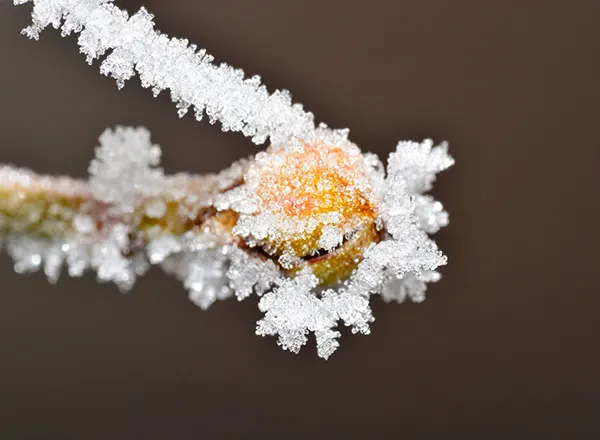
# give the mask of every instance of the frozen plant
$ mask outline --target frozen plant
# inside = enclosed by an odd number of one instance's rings
[[[235,296],[239,301],[255,293],[264,316],[257,324],[256,334],[277,336],[279,346],[296,353],[306,343],[309,332],[315,334],[319,357],[328,358],[338,346],[339,322],[366,335],[374,318],[369,305],[370,295],[381,294],[385,301],[423,301],[426,283],[440,280],[436,269],[448,261],[429,236],[448,224],[448,215],[440,203],[425,193],[430,190],[437,173],[454,164],[445,144],[435,146],[431,141],[398,143],[385,168],[376,156],[363,152],[348,139],[348,130],[333,130],[323,124],[315,125],[313,115],[292,102],[288,91],[268,92],[258,76],[246,78],[243,72],[224,64],[215,65],[211,56],[185,40],[170,38],[154,29],[153,17],[143,8],[131,16],[108,0],[15,0],[15,4],[33,2],[32,24],[22,32],[34,40],[49,25],[66,34],[79,33],[78,45],[89,63],[101,58],[100,72],[116,79],[118,87],[137,73],[143,86],[151,89],[155,95],[168,89],[181,117],[192,107],[198,121],[206,115],[211,123],[220,122],[223,130],[239,131],[258,144],[270,141],[269,148],[216,174],[198,176],[190,174],[165,175],[159,164],[161,151],[144,128],[116,127],[102,133],[86,180],[38,175],[31,171],[8,166],[0,167],[0,235],[4,247],[13,258],[17,273],[43,270],[51,282],[56,282],[63,267],[72,276],[79,276],[91,268],[101,282],[112,282],[125,292],[153,264],[182,280],[191,300],[205,310],[215,301]]]

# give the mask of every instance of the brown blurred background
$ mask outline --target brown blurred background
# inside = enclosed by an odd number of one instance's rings
[[[434,191],[451,213],[451,225],[436,236],[450,260],[441,282],[432,287],[424,304],[386,305],[374,297],[375,322],[370,336],[343,334],[340,348],[327,363],[317,358],[313,342],[296,357],[278,348],[274,339],[255,337],[256,299],[218,303],[205,313],[188,301],[182,286],[156,269],[125,296],[113,286],[96,284],[92,276],[80,280],[63,277],[55,287],[40,274],[17,277],[7,256],[0,257],[0,438],[114,439],[155,438],[367,438],[595,438],[600,432],[600,351],[599,215],[600,3],[596,0],[429,1],[255,0],[138,0],[117,2],[133,11],[143,4],[156,14],[158,29],[192,40],[221,60],[263,77],[270,90],[287,87],[322,122],[351,129],[351,138],[361,147],[386,157],[400,139],[447,139],[458,164],[440,177]],[[14,7],[7,1],[0,3],[0,161],[33,168],[38,171],[84,176],[99,133],[113,124],[146,125],[162,148],[166,171],[216,172],[236,159],[259,150],[249,140],[187,117],[180,121],[166,93],[155,99],[133,79],[122,91],[80,57],[74,40],[49,29],[37,44],[18,34],[28,22],[30,6]]]

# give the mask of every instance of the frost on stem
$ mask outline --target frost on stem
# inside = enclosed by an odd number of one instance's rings
[[[113,77],[120,88],[137,73],[144,88],[151,88],[155,96],[168,89],[181,117],[185,115],[190,107],[194,108],[195,116],[200,121],[205,113],[212,124],[220,120],[223,131],[238,131],[251,138],[257,144],[263,143],[270,137],[273,143],[284,141],[291,136],[301,136],[314,129],[313,114],[304,111],[300,104],[292,104],[290,92],[283,90],[269,94],[258,75],[246,79],[243,71],[225,64],[215,65],[212,56],[184,39],[170,38],[154,29],[153,16],[143,8],[131,16],[113,4],[111,0],[15,0],[15,4],[34,2],[32,24],[22,32],[31,38],[38,39],[41,31],[48,26],[61,29],[63,37],[72,33],[79,33],[78,45],[88,62],[104,57],[99,68],[102,74]]]
[[[215,301],[235,296],[240,301],[256,293],[264,317],[257,322],[256,334],[276,336],[280,346],[296,354],[307,341],[310,332],[315,335],[319,357],[327,358],[338,348],[340,322],[356,333],[368,334],[374,317],[369,305],[370,295],[380,294],[385,301],[423,300],[427,283],[440,280],[436,269],[448,261],[429,236],[448,224],[448,215],[441,204],[426,193],[432,187],[436,174],[454,164],[445,144],[400,142],[388,159],[387,170],[376,156],[363,152],[348,139],[348,130],[332,130],[322,124],[315,127],[312,116],[292,101],[287,91],[269,95],[257,76],[246,80],[242,72],[226,65],[214,66],[210,56],[184,40],[171,39],[153,29],[152,16],[142,9],[131,17],[108,0],[34,0],[33,23],[23,32],[34,39],[47,25],[62,29],[63,36],[78,31],[80,48],[90,62],[105,55],[100,72],[115,77],[119,86],[137,72],[143,85],[156,93],[168,88],[182,115],[192,105],[199,120],[205,112],[211,122],[220,121],[224,130],[238,130],[259,144],[269,138],[272,145],[252,158],[240,161],[218,174],[197,176],[186,173],[168,176],[159,166],[160,148],[152,144],[147,129],[119,127],[102,134],[86,180],[35,175],[32,171],[6,166],[0,168],[0,236],[19,273],[43,270],[51,282],[56,282],[63,266],[72,277],[93,269],[101,282],[114,282],[125,292],[153,264],[181,280],[193,302],[205,310]]]
[[[118,127],[103,134],[89,169],[89,181],[37,175],[31,171],[5,166],[0,169],[0,230],[8,253],[14,258],[17,273],[43,270],[51,282],[56,282],[64,265],[71,276],[80,276],[88,269],[96,272],[100,282],[114,281],[124,292],[154,263],[182,281],[192,301],[205,310],[215,301],[235,296],[241,301],[254,293],[260,297],[259,308],[266,315],[257,324],[258,335],[277,335],[280,346],[295,353],[306,343],[309,331],[315,333],[319,355],[326,358],[337,348],[339,332],[335,328],[339,322],[365,335],[373,318],[369,304],[369,295],[380,293],[386,301],[423,300],[426,282],[437,281],[440,275],[433,270],[447,262],[425,231],[437,230],[448,222],[439,202],[418,203],[438,172],[452,164],[444,146],[433,147],[429,140],[421,144],[401,142],[390,158],[386,177],[379,162],[371,155],[363,155],[355,146],[323,147],[341,139],[327,130],[315,133],[313,139],[293,144],[287,149],[271,148],[216,175],[194,176],[185,173],[167,177],[158,166],[160,148],[152,144],[147,129]]]

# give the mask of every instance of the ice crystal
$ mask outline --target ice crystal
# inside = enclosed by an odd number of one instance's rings
[[[260,296],[274,286],[280,283],[283,275],[272,260],[265,260],[249,254],[237,248],[233,247],[229,250],[230,264],[226,276],[238,300],[243,300],[255,292]]]
[[[171,256],[162,263],[162,266],[165,271],[174,275],[183,282],[184,286],[188,291],[190,300],[200,307],[205,310],[216,300],[223,300],[229,298],[232,294],[232,290],[228,285],[226,276],[227,270],[227,254],[226,249],[217,249],[198,252],[187,252],[175,254]]]
[[[150,197],[159,195],[164,186],[162,169],[156,167],[160,160],[161,151],[159,147],[150,143],[150,132],[143,128],[117,127],[114,131],[106,130],[100,137],[100,145],[96,150],[96,154],[88,169],[91,176],[89,184],[93,197],[97,200],[111,205],[113,212],[121,214],[131,214],[138,205],[141,198]],[[156,200],[148,207],[155,218],[160,216],[160,211],[165,211],[163,206],[156,207],[156,203],[163,204],[162,200]]]
[[[311,272],[303,271],[292,279],[283,280],[277,288],[263,296],[259,303],[259,308],[266,316],[257,323],[257,335],[278,335],[278,343],[283,348],[292,352],[297,353],[306,342],[308,332],[312,331],[322,339],[318,345],[319,355],[326,357],[338,347],[336,339],[340,333],[331,330],[336,324],[338,317],[334,309],[328,308],[325,303],[315,296],[313,290],[318,286],[318,280]]]
[[[386,302],[423,301],[427,283],[441,279],[436,269],[448,261],[429,236],[448,224],[448,215],[440,202],[427,195],[438,173],[453,164],[445,143],[435,147],[432,141],[398,143],[386,166],[374,154],[364,153],[348,139],[348,130],[333,130],[322,124],[315,127],[312,114],[293,103],[287,91],[268,92],[257,76],[245,78],[242,71],[223,64],[216,66],[211,56],[184,40],[168,37],[154,29],[153,18],[144,8],[130,16],[108,0],[15,0],[15,4],[33,2],[32,24],[23,32],[35,40],[46,26],[62,29],[62,34],[79,33],[78,43],[89,64],[102,57],[100,72],[115,78],[119,87],[135,74],[156,94],[168,88],[181,116],[192,106],[199,120],[205,113],[211,123],[219,121],[224,130],[239,131],[259,144],[270,138],[271,146],[249,159],[238,162],[216,175],[196,176],[184,173],[167,177],[159,165],[161,149],[152,143],[147,129],[120,127],[103,132],[89,168],[90,179],[84,180],[36,175],[33,171],[6,166],[0,167],[0,235],[4,247],[13,258],[18,274],[42,270],[51,282],[56,282],[63,266],[71,276],[80,276],[87,270],[94,270],[100,282],[112,282],[125,292],[154,264],[181,280],[191,300],[204,310],[216,301],[234,297],[241,301],[255,294],[264,317],[257,322],[256,334],[275,336],[282,348],[297,353],[314,333],[319,357],[327,358],[339,347],[339,325],[348,326],[353,333],[368,334],[374,317],[369,304],[371,295],[380,294]]]
[[[424,271],[417,275],[412,274],[404,277],[391,279],[383,288],[381,294],[383,300],[387,302],[395,301],[400,303],[404,302],[407,297],[414,302],[421,302],[425,299],[426,283],[431,282],[437,282],[442,276],[436,271]]]

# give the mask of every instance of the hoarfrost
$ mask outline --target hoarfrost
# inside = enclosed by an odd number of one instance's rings
[[[356,333],[368,334],[374,318],[369,303],[371,295],[380,294],[386,302],[423,301],[427,283],[440,280],[436,269],[448,261],[429,236],[448,224],[448,214],[440,202],[427,195],[438,173],[454,163],[444,143],[435,147],[432,141],[399,142],[385,169],[378,157],[362,151],[348,139],[348,130],[333,130],[322,124],[315,127],[313,115],[294,103],[286,90],[269,93],[258,76],[245,77],[243,71],[224,64],[214,65],[212,56],[184,39],[170,38],[154,29],[153,16],[143,8],[131,16],[108,0],[15,0],[15,4],[33,3],[32,24],[22,32],[35,40],[48,25],[61,30],[63,36],[79,32],[78,44],[88,63],[101,58],[100,72],[115,79],[119,88],[134,75],[139,75],[143,87],[151,88],[154,95],[168,89],[181,117],[192,107],[198,121],[207,115],[210,123],[220,122],[224,131],[238,131],[258,143],[272,141],[268,150],[217,175],[199,177],[187,175],[165,176],[159,165],[161,149],[150,141],[150,133],[144,128],[119,127],[104,132],[89,168],[90,181],[39,176],[32,171],[0,166],[0,243],[13,258],[18,274],[40,270],[54,283],[65,265],[70,276],[79,276],[89,269],[96,271],[99,282],[114,282],[125,292],[154,263],[181,280],[193,302],[204,310],[217,301],[235,296],[240,301],[256,293],[264,317],[257,322],[256,334],[276,336],[279,346],[296,354],[306,343],[310,333],[315,333],[318,355],[326,359],[339,347],[337,326],[343,324]],[[318,261],[321,252],[332,253],[364,231],[364,212],[379,235],[352,261],[357,264],[348,278],[329,287],[322,286],[309,261]]]
[[[149,131],[142,127],[136,128],[119,126],[114,130],[107,129],[100,137],[100,146],[96,148],[96,155],[89,166],[88,171],[91,175],[89,183],[92,194],[96,200],[111,205],[112,211],[117,214],[131,214],[138,205],[141,198],[155,196],[161,193],[164,186],[164,175],[162,169],[156,167],[160,161],[161,151],[159,146],[151,144]]]
[[[15,0],[15,4],[33,2],[32,24],[23,30],[24,35],[37,40],[41,31],[48,26],[61,29],[63,36],[79,32],[78,44],[88,63],[105,56],[100,66],[101,73],[114,78],[120,88],[137,73],[144,88],[151,88],[155,96],[163,90],[169,90],[171,98],[177,107],[179,116],[185,115],[190,107],[194,108],[195,117],[200,121],[206,113],[211,123],[221,121],[223,131],[239,131],[259,145],[269,138],[275,143],[286,140],[293,136],[301,136],[314,129],[313,114],[303,110],[302,104],[292,104],[291,95],[287,90],[277,90],[270,95],[258,76],[245,77],[243,71],[224,64],[214,65],[212,56],[184,39],[170,38],[154,29],[153,16],[144,7],[131,16],[113,4],[111,0]]]
[[[283,216],[277,224],[266,222],[267,231],[260,233],[262,203],[256,204],[261,209],[243,210],[243,201],[254,198],[253,166],[234,169],[209,178],[209,183],[198,188],[217,188],[216,197],[198,194],[196,198],[216,201],[212,207],[229,210],[238,206],[240,218],[228,237],[209,226],[177,236],[162,229],[164,210],[148,217],[160,223],[147,230],[145,244],[139,240],[135,213],[142,207],[150,205],[163,197],[177,198],[177,186],[157,168],[161,150],[152,144],[146,130],[120,127],[104,133],[91,166],[90,189],[95,201],[102,204],[69,208],[56,203],[46,210],[60,216],[73,211],[64,221],[54,220],[55,229],[62,232],[62,238],[29,237],[15,233],[6,234],[4,245],[15,261],[15,270],[20,273],[43,270],[51,282],[56,281],[64,265],[70,276],[80,276],[87,268],[96,271],[99,282],[115,282],[121,290],[128,291],[151,264],[160,264],[164,270],[182,281],[192,301],[204,310],[216,301],[235,296],[240,301],[256,293],[260,298],[258,307],[265,315],[257,324],[256,334],[277,336],[279,345],[295,354],[305,344],[310,333],[315,333],[318,355],[327,359],[339,346],[337,326],[341,323],[356,333],[368,334],[374,318],[368,302],[372,294],[381,294],[385,301],[403,302],[407,298],[417,302],[423,301],[427,283],[439,280],[440,274],[434,270],[448,261],[428,235],[448,224],[448,216],[438,201],[422,193],[434,179],[436,173],[453,163],[443,147],[431,147],[431,143],[401,143],[390,157],[385,178],[381,177],[372,196],[378,203],[378,223],[383,229],[383,239],[365,248],[361,262],[347,280],[334,287],[323,289],[305,261],[288,252],[269,257],[251,248],[237,246],[235,236],[246,236],[243,228],[250,227],[250,235],[258,239],[273,233],[275,227],[284,238],[295,226],[289,226],[281,233]],[[80,196],[88,194],[80,181],[69,187],[64,179],[39,177],[28,171],[4,167],[0,172],[0,188],[17,188],[21,195],[5,206],[27,216],[27,196],[32,191],[46,191],[55,187],[65,195]],[[334,248],[345,238],[351,238],[353,233],[343,234],[338,226],[340,214],[331,212],[317,242],[319,246],[328,249]],[[2,227],[17,231],[18,218],[6,216]],[[244,172],[244,184],[225,191],[239,172]],[[274,158],[259,157],[259,161],[270,165],[280,157],[277,152]],[[364,175],[377,179],[382,175],[378,172]],[[428,157],[434,155],[435,166],[428,165]],[[309,224],[303,223],[304,232],[312,230]],[[103,206],[107,209],[104,214],[94,211]],[[44,218],[37,215],[36,222],[43,222]],[[326,179],[317,184],[328,186]]]

